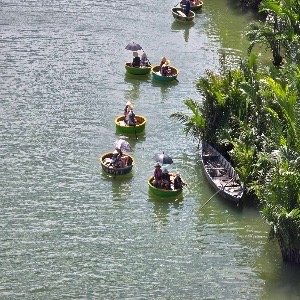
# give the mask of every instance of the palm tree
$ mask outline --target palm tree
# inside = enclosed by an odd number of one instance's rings
[[[249,29],[246,35],[249,38],[250,42],[248,49],[250,53],[256,44],[260,44],[265,45],[269,50],[270,48],[273,58],[273,64],[278,67],[283,64],[283,55],[287,61],[288,60],[295,62],[299,62],[300,58],[300,53],[299,49],[300,43],[300,28],[299,24],[300,20],[300,4],[298,0],[263,0],[260,6],[259,11],[267,15],[265,22],[256,22],[250,24]]]

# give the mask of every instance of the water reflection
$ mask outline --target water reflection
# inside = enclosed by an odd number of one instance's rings
[[[119,176],[115,176],[105,173],[102,169],[102,180],[111,185],[110,197],[112,197],[112,200],[117,201],[129,199],[132,191],[132,184],[133,172],[131,172],[125,175]]]
[[[131,87],[129,90],[125,90],[124,98],[126,99],[126,103],[128,101],[136,100],[140,98],[140,85],[143,84],[141,83],[150,79],[150,74],[144,75],[135,75],[127,73],[125,73],[124,81],[127,83],[129,83]]]
[[[153,79],[151,84],[152,84],[153,87],[159,87],[161,91],[161,98],[163,103],[166,100],[168,100],[168,94],[170,90],[174,87],[178,85],[179,81],[178,80],[174,80],[169,82],[161,82],[154,79]]]
[[[149,191],[148,196],[149,194],[149,201],[153,204],[152,209],[153,207],[153,215],[155,220],[158,224],[167,225],[169,221],[170,217],[170,213],[175,214],[182,208],[183,204],[183,196],[182,194],[175,197],[164,199],[154,195]]]
[[[194,23],[181,23],[176,21],[172,21],[174,22],[171,25],[171,30],[174,31],[182,31],[183,33],[184,38],[185,42],[188,42],[189,39],[190,29],[193,27]]]

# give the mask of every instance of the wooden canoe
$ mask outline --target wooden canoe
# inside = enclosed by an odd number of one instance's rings
[[[160,67],[161,66],[157,65],[153,67],[152,68],[152,75],[154,79],[163,82],[169,82],[177,79],[177,77],[179,73],[178,69],[177,69],[174,67],[169,67],[171,70],[171,75],[165,76],[162,75],[160,71]]]
[[[203,1],[195,0],[197,1],[191,1],[191,10],[195,12],[196,11],[197,11],[201,10],[203,5]],[[184,4],[183,6],[181,1],[176,7],[179,7],[184,8],[185,6]]]
[[[173,197],[178,195],[182,193],[182,189],[178,189],[174,190],[171,183],[171,190],[161,189],[153,186],[153,184],[154,176],[152,176],[148,179],[148,183],[149,189],[150,191],[157,196],[164,197]],[[174,176],[176,175],[171,173],[171,181],[172,183],[172,178],[176,177]]]
[[[121,133],[130,134],[138,134],[144,132],[146,123],[146,119],[145,117],[140,115],[136,115],[135,118],[137,122],[135,126],[131,126],[127,125],[124,121],[124,115],[123,115],[115,118],[115,123],[117,131]]]
[[[126,166],[122,168],[116,168],[110,165],[111,159],[114,153],[110,152],[102,155],[100,158],[101,165],[103,170],[107,173],[115,176],[118,175],[124,175],[130,173],[134,164],[134,162],[133,157],[127,154],[123,154],[123,156],[127,156],[128,157],[127,162],[127,166]]]
[[[188,16],[185,15],[184,10],[183,8],[176,6],[172,8],[172,14],[175,19],[176,20],[180,22],[185,23],[193,22],[194,18],[195,18],[195,14],[192,10],[190,11]]]
[[[206,177],[208,181],[217,192],[224,198],[229,200],[238,205],[240,204],[243,196],[244,190],[244,186],[240,181],[238,175],[232,166],[218,151],[205,141],[202,141],[202,147],[201,152],[202,164],[204,171]]]
[[[149,74],[151,70],[151,66],[143,67],[145,66],[139,67],[133,67],[132,68],[131,63],[126,63],[125,66],[126,71],[130,74],[137,75],[144,75]]]

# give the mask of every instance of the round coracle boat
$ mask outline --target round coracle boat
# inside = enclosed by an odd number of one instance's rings
[[[191,10],[188,15],[189,16],[185,15],[184,10],[183,8],[177,6],[172,8],[172,14],[175,20],[180,21],[178,22],[186,23],[193,22],[193,21],[195,17],[195,13]]]
[[[151,66],[148,66],[134,67],[130,64],[132,63],[126,63],[125,66],[126,71],[130,74],[137,75],[144,75],[149,74],[151,70]]]
[[[127,125],[124,120],[126,116],[122,115],[115,118],[115,123],[117,131],[122,133],[131,134],[137,134],[142,133],[145,129],[146,122],[146,118],[143,116],[139,115],[135,115],[136,123],[136,125],[134,126]]]
[[[159,65],[155,65],[157,66],[152,67],[152,74],[153,78],[159,81],[165,82],[169,82],[177,79],[177,77],[179,73],[179,71],[174,67],[169,66],[170,74],[166,76],[161,74],[160,70],[160,66]]]
[[[112,158],[113,154],[114,153],[110,152],[102,155],[100,158],[101,165],[103,170],[107,173],[115,176],[118,175],[124,175],[130,173],[134,164],[134,162],[133,157],[127,154],[123,154],[121,158],[123,165],[124,166],[119,167],[115,167],[112,163]]]
[[[167,190],[168,189],[163,189],[155,187],[153,184],[154,176],[151,176],[148,180],[148,182],[149,190],[154,194],[161,197],[173,197],[178,195],[182,193],[182,189],[175,189],[173,188],[173,184],[171,184],[171,189]],[[173,179],[173,178],[176,175],[171,173],[171,183]]]

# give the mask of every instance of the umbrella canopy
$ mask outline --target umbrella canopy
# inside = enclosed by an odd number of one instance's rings
[[[125,140],[124,139],[121,139],[117,140],[114,144],[115,148],[120,149],[122,151],[131,151],[131,147],[129,143]]]
[[[162,164],[172,164],[173,162],[172,158],[168,155],[163,152],[164,153],[157,154],[154,156],[154,160],[157,162],[161,163]]]
[[[132,42],[128,44],[125,48],[127,50],[135,51],[142,50],[142,47],[138,44],[134,42]]]

